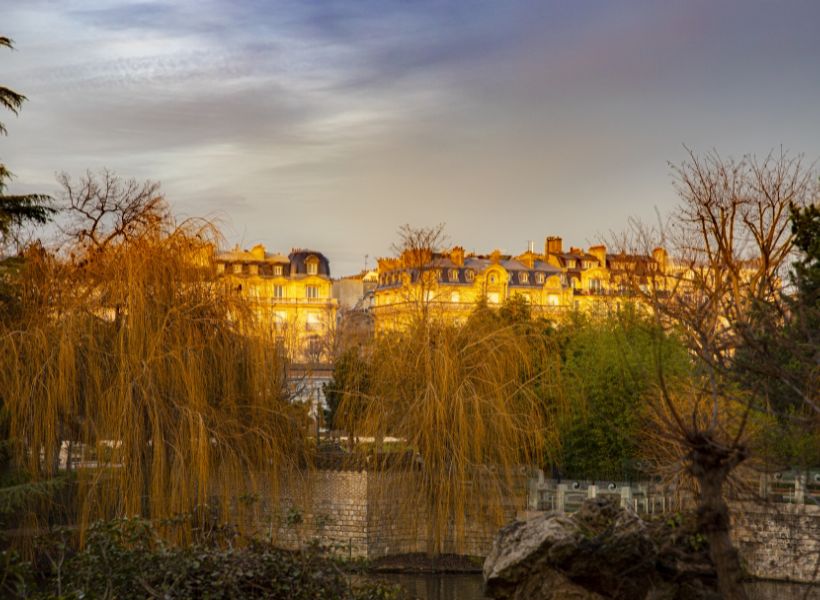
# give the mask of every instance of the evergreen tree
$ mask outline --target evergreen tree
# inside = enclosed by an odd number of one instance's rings
[[[56,210],[49,205],[50,197],[42,194],[34,194],[12,195],[6,194],[7,186],[12,174],[4,164],[0,163],[0,241],[5,241],[6,237],[16,228],[27,222],[45,224]],[[19,112],[26,97],[4,86],[0,86],[0,104],[15,114]],[[13,45],[12,40],[6,37],[0,36],[0,45],[12,49]],[[5,125],[0,121],[0,134],[8,134]]]

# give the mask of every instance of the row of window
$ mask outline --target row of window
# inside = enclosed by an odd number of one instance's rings
[[[274,285],[272,289],[272,299],[283,299],[287,298],[285,286],[279,285]],[[309,285],[305,287],[305,298],[310,299],[315,299],[319,298],[319,286]],[[258,290],[251,288],[251,295],[259,297]],[[242,288],[241,283],[236,289],[241,292]]]
[[[259,265],[238,262],[230,264],[231,273],[236,274],[245,274],[256,275],[260,274]],[[274,276],[284,276],[284,265],[279,264],[274,266],[270,270],[263,268],[262,274],[271,274]],[[308,275],[318,275],[318,261],[306,262],[306,271]],[[217,271],[222,274],[225,270],[225,263],[217,263]]]
[[[489,304],[498,304],[502,301],[499,292],[490,292],[486,294],[486,299]],[[547,298],[547,304],[550,306],[558,306],[560,303],[560,296],[551,294]],[[450,303],[459,303],[461,299],[459,292],[450,292]],[[429,302],[437,300],[437,295],[431,291],[427,291],[425,294],[425,299]],[[531,296],[526,293],[516,294],[528,302],[532,301]]]
[[[598,266],[598,261],[582,260],[580,263],[582,269],[586,270]],[[566,268],[575,269],[578,262],[574,259],[566,259],[565,264]]]
[[[380,275],[380,284],[385,285],[401,284],[402,281],[402,272],[395,271]],[[515,280],[516,278],[519,284],[528,284],[530,281],[530,273],[521,271],[511,276]],[[459,282],[459,269],[449,269],[447,272],[447,279],[451,282]],[[546,273],[538,272],[533,276],[536,284],[543,285],[546,280]],[[468,282],[473,282],[475,278],[475,271],[471,269],[464,270],[465,280]],[[494,284],[498,282],[498,275],[495,273],[490,273],[488,277],[488,283]],[[444,281],[444,270],[438,270],[438,279]],[[566,278],[562,275],[562,282]]]

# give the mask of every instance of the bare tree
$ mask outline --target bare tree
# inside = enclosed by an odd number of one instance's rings
[[[412,316],[425,322],[429,321],[431,306],[435,299],[435,292],[438,286],[438,276],[439,270],[435,262],[438,254],[442,253],[446,244],[445,224],[441,223],[434,226],[415,228],[406,223],[398,230],[399,240],[390,247],[398,257],[396,265],[400,270],[405,283],[402,290],[404,303],[412,312]]]
[[[708,539],[724,599],[745,599],[740,561],[730,538],[730,515],[724,492],[731,475],[750,455],[748,427],[751,414],[764,403],[760,389],[738,382],[738,349],[751,340],[760,323],[761,305],[782,309],[784,277],[793,248],[789,217],[790,206],[803,206],[816,197],[815,177],[798,158],[772,153],[761,161],[749,156],[739,160],[725,159],[713,152],[702,158],[689,151],[688,161],[672,166],[681,205],[670,221],[656,229],[634,221],[628,244],[631,251],[653,252],[660,266],[651,277],[632,278],[632,288],[650,305],[659,324],[683,337],[695,359],[694,376],[682,387],[667,378],[662,359],[657,360],[658,398],[657,412],[670,437],[670,444],[679,448],[681,462],[698,484],[698,525]]]
[[[124,179],[109,170],[105,169],[96,174],[89,171],[75,183],[67,173],[58,175],[58,181],[62,188],[61,203],[67,215],[68,222],[63,225],[63,230],[75,245],[88,251],[101,250],[112,243],[130,240],[148,232],[156,231],[156,226],[168,221],[170,217],[168,205],[159,190],[159,184],[151,181],[139,182],[135,179]]]

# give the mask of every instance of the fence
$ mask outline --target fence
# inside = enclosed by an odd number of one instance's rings
[[[640,514],[654,514],[679,511],[694,508],[694,497],[691,491],[650,481],[629,482],[605,480],[565,480],[547,479],[541,471],[528,482],[528,511],[552,511],[562,513],[572,513],[579,509],[585,499],[599,497],[612,497],[619,501],[621,506],[631,508]],[[804,471],[787,471],[760,474],[758,494],[760,499],[778,503],[820,506],[820,470]]]

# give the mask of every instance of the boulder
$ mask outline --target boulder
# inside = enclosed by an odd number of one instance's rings
[[[484,575],[487,595],[498,600],[616,599],[620,600],[703,599],[717,598],[714,571],[701,547],[696,553],[690,549],[678,523],[647,524],[631,510],[619,507],[616,501],[604,498],[588,499],[578,512],[570,516],[547,512],[525,522],[515,522],[500,531],[484,564]]]

